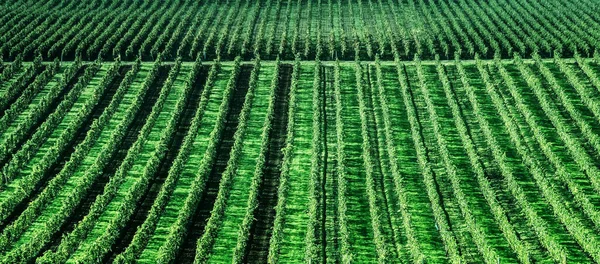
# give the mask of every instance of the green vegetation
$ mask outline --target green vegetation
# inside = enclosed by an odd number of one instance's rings
[[[118,58],[132,60],[139,56],[146,61],[151,61],[160,56],[167,60],[175,60],[178,56],[187,61],[194,61],[198,55],[204,60],[232,60],[239,55],[246,60],[259,55],[263,59],[280,59],[293,60],[298,54],[302,59],[353,60],[356,56],[363,60],[374,60],[376,55],[385,60],[399,58],[410,61],[416,53],[423,59],[434,60],[437,54],[451,60],[457,53],[464,59],[473,59],[477,52],[481,58],[491,59],[498,55],[509,59],[515,51],[527,57],[536,52],[549,57],[556,49],[568,57],[578,52],[591,57],[600,46],[600,37],[596,3],[592,0],[578,1],[521,1],[496,0],[480,2],[466,0],[446,1],[413,0],[407,1],[385,0],[343,0],[277,1],[269,0],[253,1],[235,0],[224,3],[215,0],[195,1],[170,0],[157,2],[137,1],[100,1],[90,0],[78,2],[55,0],[42,3],[25,4],[26,0],[19,0],[14,5],[7,3],[1,5],[8,12],[0,18],[3,25],[0,29],[0,54],[6,60],[31,60],[40,53],[46,59],[71,60],[80,56],[86,60]]]
[[[180,0],[150,1],[125,0],[47,1],[18,0],[0,2],[0,263],[515,263],[600,263],[600,15],[596,0],[347,0],[260,0],[202,1]]]

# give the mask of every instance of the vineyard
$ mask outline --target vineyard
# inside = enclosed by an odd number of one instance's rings
[[[0,263],[515,263],[600,263],[600,6],[596,0],[228,0],[154,0],[16,1],[0,1]]]
[[[591,56],[600,46],[600,7],[595,0],[549,0],[493,0],[485,1],[463,0],[234,0],[225,1],[211,0],[196,1],[182,0],[147,1],[139,0],[91,0],[79,1],[51,0],[45,1],[19,0],[15,1],[0,1],[0,54],[5,60],[22,59],[31,61],[38,55],[47,60],[73,60],[78,57],[87,60],[120,58],[132,61],[139,57],[145,61],[152,61],[160,56],[165,60],[175,61],[178,57],[185,61],[194,61],[199,56],[205,61],[216,59],[233,60],[239,55],[247,61],[259,55],[263,59],[280,59],[294,60],[296,56],[306,60],[353,60],[358,57],[363,60],[374,60],[376,55],[388,60],[400,59],[411,60],[416,52],[424,59],[433,60],[437,54],[452,61],[457,53],[463,59],[473,59],[475,54],[491,60],[495,56],[512,57],[513,51],[528,56],[535,52],[549,58],[556,49],[569,56],[577,52]]]

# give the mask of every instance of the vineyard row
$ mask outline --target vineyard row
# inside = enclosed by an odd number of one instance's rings
[[[2,174],[0,192],[0,263],[37,262],[100,263],[208,262],[263,263],[369,262],[394,263],[400,260],[464,263],[600,262],[600,66],[598,62],[581,58],[544,60],[536,53],[527,61],[516,54],[510,61],[474,59],[474,63],[430,61],[423,61],[417,56],[410,63],[383,61],[362,62],[242,61],[239,57],[232,63],[173,62],[121,62],[23,63],[3,64],[0,86],[0,166]]]
[[[307,60],[352,60],[357,57],[372,61],[376,56],[390,60],[397,58],[410,61],[416,53],[422,58],[433,60],[438,53],[442,58],[452,60],[457,53],[463,59],[473,59],[476,55],[490,59],[496,56],[511,58],[516,51],[522,56],[537,53],[544,58],[550,58],[556,50],[569,57],[577,52],[591,58],[600,47],[600,10],[595,0],[519,0],[515,1],[503,0],[477,1],[455,0],[267,0],[254,1],[234,0],[225,2],[213,0],[196,1],[184,0],[150,1],[126,0],[105,1],[97,0],[73,1],[56,0],[44,1],[20,0],[0,2],[0,56],[5,60],[20,60],[31,61],[38,55],[50,61],[56,58],[73,61],[78,56],[85,60],[112,60],[117,57],[130,61],[140,58],[149,62],[160,56],[164,60],[174,60],[179,56],[185,61],[194,61],[199,55],[204,61],[213,59],[232,60],[239,55],[246,60],[258,57],[274,60],[278,58],[292,60],[297,56]]]

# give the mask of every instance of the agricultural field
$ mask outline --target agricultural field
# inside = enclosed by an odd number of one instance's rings
[[[6,61],[20,56],[29,62],[39,55],[48,60],[72,60],[80,56],[83,60],[110,59],[120,56],[124,60],[134,60],[138,57],[145,61],[152,61],[160,55],[163,59],[173,61],[179,56],[185,61],[194,61],[199,54],[204,61],[216,59],[233,60],[239,55],[247,61],[259,55],[264,59],[280,59],[293,60],[299,55],[302,59],[341,60],[374,60],[376,55],[388,60],[399,58],[410,61],[417,52],[423,59],[433,60],[437,54],[452,61],[458,52],[462,59],[473,59],[476,53],[482,58],[492,59],[496,55],[512,57],[514,51],[528,57],[535,51],[549,58],[556,49],[568,57],[577,52],[591,56],[600,46],[600,5],[594,0],[492,0],[486,1],[464,0],[256,0],[169,0],[155,1],[133,0],[89,0],[79,1],[57,0],[40,1],[30,0],[0,1],[0,53]]]
[[[600,6],[596,0],[289,0],[231,1],[53,0],[0,0],[0,263],[556,263],[600,263]]]

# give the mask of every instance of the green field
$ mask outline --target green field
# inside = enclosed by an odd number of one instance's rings
[[[597,0],[486,0],[367,0],[153,1],[131,0],[42,1],[20,0],[0,4],[0,263],[532,263],[600,263],[600,12]]]

